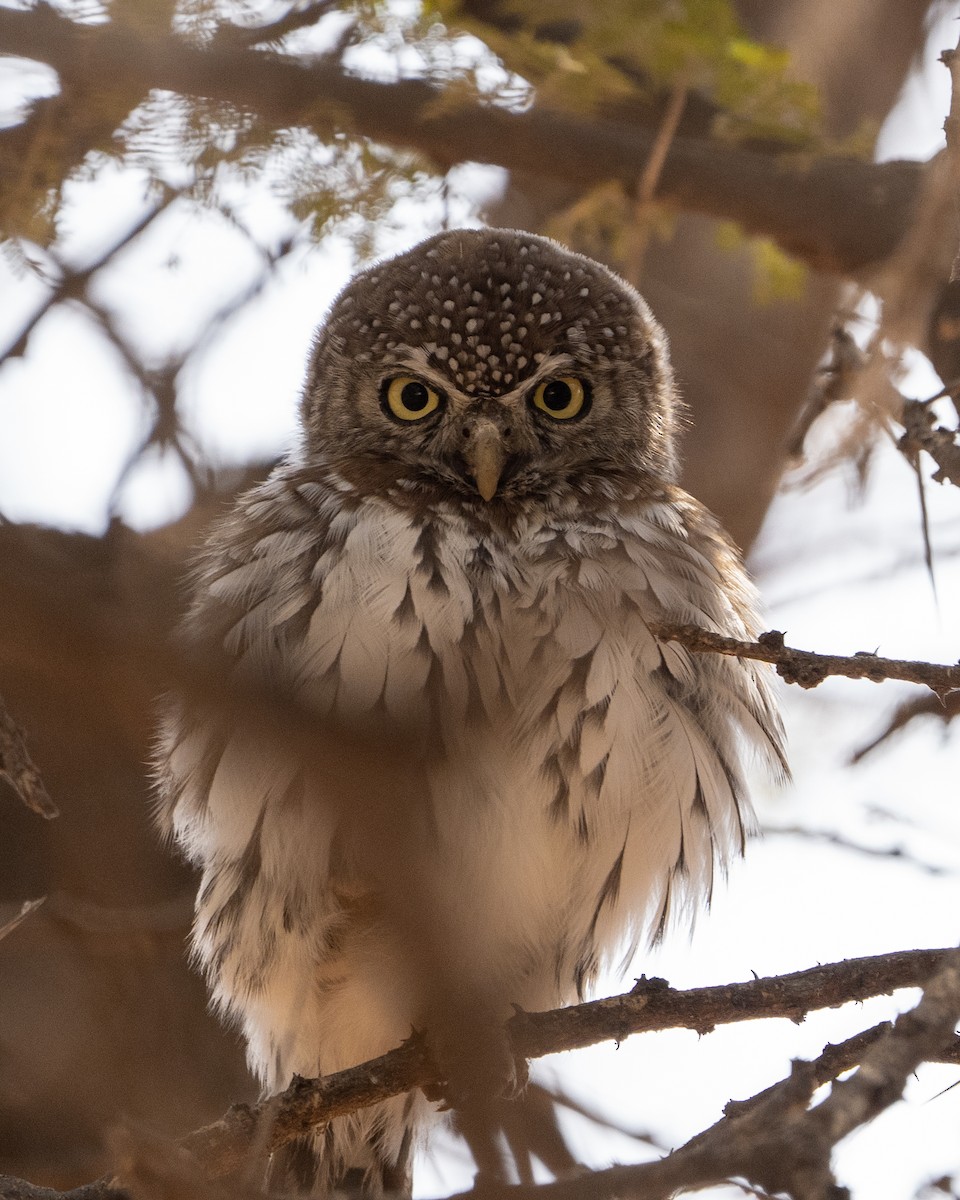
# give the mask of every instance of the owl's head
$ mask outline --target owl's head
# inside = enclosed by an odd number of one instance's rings
[[[673,439],[677,405],[663,332],[636,291],[605,267],[544,238],[521,232],[490,229],[446,232],[358,275],[339,296],[317,337],[303,401],[306,458],[329,462],[356,486],[401,487],[448,496],[453,492],[478,507],[570,495],[602,497],[675,478]]]

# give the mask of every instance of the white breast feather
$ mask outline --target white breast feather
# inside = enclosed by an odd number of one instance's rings
[[[286,528],[282,484],[274,480],[248,499],[241,529],[261,521],[265,532],[243,553],[235,546],[208,563],[196,610],[225,605],[238,613],[224,643],[241,660],[269,662],[319,711],[361,716],[377,708],[404,720],[438,720],[447,756],[433,766],[429,787],[438,840],[435,887],[451,936],[451,962],[465,979],[495,980],[503,1005],[550,1006],[590,983],[599,965],[666,918],[672,905],[710,893],[715,862],[735,853],[750,816],[741,778],[745,747],[775,759],[781,736],[765,670],[657,642],[646,620],[690,622],[736,636],[748,632],[740,613],[753,601],[746,579],[724,580],[675,504],[649,504],[627,516],[522,528],[509,538],[479,537],[453,508],[433,513],[426,550],[412,512],[379,500],[357,501],[340,509],[337,495],[306,482],[296,492],[318,512],[317,531]],[[417,990],[393,946],[357,940],[338,951],[335,933],[350,919],[328,884],[336,821],[320,795],[304,794],[297,764],[281,749],[236,733],[219,743],[213,722],[193,729],[174,714],[167,723],[166,784],[175,836],[204,871],[195,935],[196,952],[208,967],[217,1003],[244,1023],[253,1068],[269,1090],[285,1085],[291,1074],[333,1070],[392,1048],[419,1019]],[[297,635],[281,634],[287,623],[307,612]]]

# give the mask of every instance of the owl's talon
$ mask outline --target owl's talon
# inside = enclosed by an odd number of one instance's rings
[[[502,1098],[513,1100],[522,1095],[528,1086],[530,1077],[528,1060],[521,1056],[516,1056],[513,1061],[513,1074],[501,1093]]]

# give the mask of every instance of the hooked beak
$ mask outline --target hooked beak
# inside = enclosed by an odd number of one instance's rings
[[[485,502],[489,502],[496,493],[507,457],[507,453],[502,433],[495,423],[488,419],[480,419],[474,427],[463,452],[469,470],[473,477],[478,491]]]

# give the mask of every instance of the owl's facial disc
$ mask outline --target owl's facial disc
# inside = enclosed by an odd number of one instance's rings
[[[569,355],[545,362],[528,383],[503,395],[464,395],[453,380],[441,377],[412,350],[398,362],[396,371],[385,375],[379,383],[380,412],[406,445],[400,458],[407,458],[407,446],[414,448],[420,471],[431,458],[441,467],[441,478],[449,479],[451,472],[487,503],[504,494],[504,490],[514,478],[523,486],[524,469],[535,459],[539,464],[538,483],[550,478],[552,465],[564,474],[576,457],[562,428],[575,425],[591,411],[593,390],[587,377],[567,373],[571,364]],[[509,488],[515,495],[516,483]]]
[[[394,479],[410,491],[421,487],[496,511],[502,505],[553,503],[563,495],[607,495],[614,476],[628,485],[638,478],[673,479],[676,471],[672,437],[676,400],[663,335],[639,295],[604,267],[529,233],[501,230],[460,230],[444,233],[359,275],[339,298],[317,340],[304,400],[308,453],[335,461],[353,479],[386,487]]]

